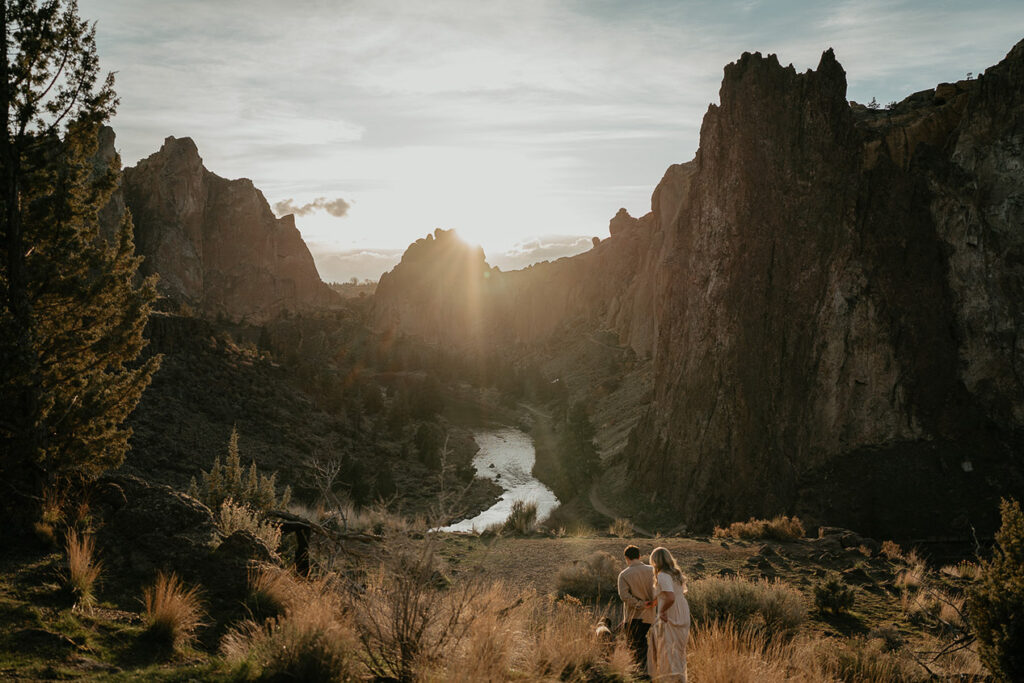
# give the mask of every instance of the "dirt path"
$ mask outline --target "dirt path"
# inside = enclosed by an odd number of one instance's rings
[[[589,501],[594,510],[612,520],[619,519],[623,517],[606,505],[600,498],[598,492],[598,485],[596,481],[591,487],[589,493]],[[653,538],[653,534],[644,528],[638,526],[630,521],[630,525],[636,534]]]

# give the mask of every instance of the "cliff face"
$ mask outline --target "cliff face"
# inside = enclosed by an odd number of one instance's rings
[[[917,93],[887,111],[847,103],[845,73],[829,49],[816,68],[800,75],[771,56],[748,54],[726,67],[719,101],[704,117],[699,151],[692,162],[671,167],[653,194],[651,213],[637,220],[622,212],[611,221],[611,236],[586,254],[495,277],[485,309],[492,343],[537,342],[576,322],[617,333],[621,342],[654,359],[655,393],[624,456],[636,490],[655,506],[695,527],[790,511],[879,533],[898,529],[908,535],[975,522],[982,509],[994,514],[993,493],[1024,491],[1021,441],[1024,428],[1024,46],[1024,41],[980,78]],[[443,343],[460,344],[453,330],[420,325],[416,331]],[[388,307],[407,294],[382,282],[377,297]],[[387,321],[394,329],[409,330],[414,311]]]
[[[719,106],[708,109],[688,202],[676,219],[664,223],[673,244],[666,270],[654,400],[633,453],[639,482],[687,520],[700,524],[793,509],[801,501],[820,513],[866,528],[896,524],[872,497],[830,502],[872,480],[878,453],[886,474],[911,473],[924,457],[949,473],[935,499],[951,519],[971,512],[957,506],[981,475],[964,478],[965,460],[1021,460],[1012,438],[1022,428],[1021,325],[1024,320],[1024,203],[1022,97],[1024,90],[1023,43],[983,77],[912,96],[889,112],[849,107],[845,99],[845,74],[828,51],[816,70],[800,75],[769,58],[750,54],[726,68]],[[892,504],[904,497],[922,509],[919,478],[894,489]],[[863,462],[861,480],[834,481],[837,471],[858,476],[849,463]]]
[[[120,200],[131,210],[135,228],[136,250],[145,257],[143,272],[160,274],[159,290],[177,302],[186,303],[205,314],[257,321],[268,319],[285,310],[294,311],[331,304],[336,296],[319,278],[312,258],[290,215],[276,219],[263,195],[248,179],[226,180],[205,169],[192,139],[168,137],[159,151],[124,171]]]

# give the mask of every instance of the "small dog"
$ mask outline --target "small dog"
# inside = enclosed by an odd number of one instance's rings
[[[595,629],[595,636],[606,651],[610,651],[614,646],[615,638],[615,634],[612,628],[612,623],[609,617],[605,616],[600,619]]]

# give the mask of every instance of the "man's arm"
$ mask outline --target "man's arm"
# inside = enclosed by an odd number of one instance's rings
[[[634,596],[624,578],[624,573],[620,573],[617,580],[618,594],[624,605],[634,610],[642,610],[644,606],[643,602]]]

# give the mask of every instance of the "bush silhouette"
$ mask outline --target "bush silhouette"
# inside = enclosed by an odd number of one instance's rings
[[[996,536],[996,543],[991,560],[981,562],[981,578],[969,587],[969,620],[979,640],[979,657],[997,678],[1008,680],[1024,680],[1024,515],[1018,502],[1004,499],[1001,503],[1002,525]]]

